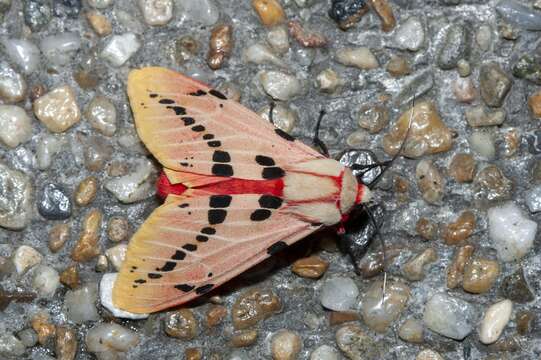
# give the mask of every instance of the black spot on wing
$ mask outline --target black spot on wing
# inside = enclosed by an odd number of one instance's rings
[[[216,162],[223,163],[227,163],[231,161],[231,158],[229,153],[225,151],[215,150],[213,156],[213,161]]]
[[[207,143],[209,147],[217,147],[221,146],[221,142],[217,140],[212,140],[214,141],[210,141]]]
[[[192,252],[197,250],[197,245],[193,244],[186,244],[182,246],[182,248],[188,251]]]
[[[211,195],[209,201],[209,206],[212,208],[226,208],[230,206],[232,200],[232,196],[228,195]]]
[[[257,209],[251,213],[250,218],[253,221],[263,221],[267,219],[271,216],[272,212],[270,210],[266,209]]]
[[[282,168],[278,167],[265,167],[262,172],[262,176],[263,178],[268,180],[280,178],[284,176],[285,172]]]
[[[158,271],[162,271],[166,272],[171,271],[176,267],[176,262],[168,261],[167,261],[163,267],[155,269]]]
[[[181,208],[185,208],[189,206],[189,204],[187,203],[183,203],[178,206]]]
[[[133,282],[139,284],[143,284],[147,282],[146,280],[142,279],[137,279]]]
[[[225,95],[218,91],[214,89],[213,89],[209,91],[209,95],[210,94],[218,98],[223,100],[227,100],[227,97]]]
[[[180,118],[183,120],[185,126],[189,126],[194,124],[195,122],[194,118],[190,117],[184,117]]]
[[[162,275],[161,274],[153,273],[149,273],[148,276],[151,279],[158,279],[162,277]]]
[[[212,174],[218,176],[229,177],[233,176],[233,168],[231,165],[227,164],[214,164],[211,170]]]
[[[208,218],[209,224],[214,225],[223,223],[226,217],[227,213],[227,211],[222,209],[212,209],[208,211]]]
[[[189,93],[189,95],[194,96],[202,96],[208,94],[203,90],[200,89],[195,92]]]
[[[197,288],[195,290],[198,295],[201,295],[206,293],[210,291],[214,286],[214,284],[208,284],[201,286]]]
[[[158,97],[158,94],[153,93],[149,94],[150,99],[151,98],[155,98]]]
[[[172,109],[175,113],[177,115],[185,115],[186,113],[186,109],[184,107],[176,106],[167,106],[168,109]]]
[[[257,155],[255,158],[255,160],[259,165],[264,166],[273,166],[275,165],[275,161],[271,158],[266,156],[261,155]]]
[[[296,139],[290,135],[282,130],[278,128],[276,128],[275,131],[275,133],[284,139],[288,141],[293,141]]]
[[[205,129],[206,128],[202,125],[196,125],[192,127],[191,130],[195,132],[203,132]]]
[[[173,104],[176,102],[174,100],[170,99],[161,99],[158,102],[161,104],[166,104],[164,105]]]
[[[207,236],[203,235],[197,235],[196,238],[197,241],[200,242],[206,242],[210,239]]]
[[[176,260],[184,260],[185,256],[186,258],[186,253],[180,250],[176,250],[175,254],[172,255],[171,259]]]
[[[191,285],[185,284],[178,284],[180,285],[175,285],[174,287],[179,290],[185,292],[189,292],[193,290],[196,287]]]
[[[263,208],[278,209],[282,204],[283,200],[279,197],[274,196],[270,195],[264,195],[260,197],[258,201],[261,207]]]
[[[214,235],[216,233],[216,229],[215,229],[211,227],[204,227],[201,231],[201,233],[209,235]]]
[[[269,255],[273,255],[287,247],[287,245],[285,242],[281,241],[280,241],[276,243],[267,248],[267,252]]]
[[[214,135],[212,134],[205,134],[204,136],[203,134],[203,139],[206,140],[210,140],[214,139]]]

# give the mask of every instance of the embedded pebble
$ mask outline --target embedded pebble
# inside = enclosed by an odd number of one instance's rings
[[[268,27],[274,26],[284,22],[286,18],[285,13],[279,1],[277,0],[252,0],[252,6],[256,12],[262,24]]]
[[[60,274],[60,279],[59,279],[62,284],[69,287],[69,288],[74,289],[78,287],[80,283],[79,275],[79,271],[77,265],[73,264],[69,266]]]
[[[510,300],[503,300],[490,306],[486,311],[480,325],[479,334],[479,340],[484,344],[490,344],[497,341],[511,317],[513,305]]]
[[[12,334],[8,333],[0,334],[0,355],[11,357],[19,357],[19,358],[25,354],[25,345],[16,337]]]
[[[334,348],[328,345],[321,345],[312,352],[310,356],[310,360],[339,360],[339,355],[338,351]]]
[[[402,154],[408,157],[417,158],[425,155],[448,151],[452,147],[453,141],[453,133],[445,124],[442,120],[435,106],[432,102],[425,101],[417,103],[414,107],[404,112],[383,139],[383,144],[385,152],[393,156],[400,148],[405,138],[405,144]],[[411,128],[408,134],[408,127],[411,119]]]
[[[347,137],[346,142],[350,147],[355,148],[360,148],[364,146],[368,143],[369,143],[370,136],[368,132],[364,130],[360,129],[361,130],[357,130],[352,133]]]
[[[366,0],[333,0],[331,3],[331,7],[328,12],[330,18],[337,22],[339,26],[342,30],[346,30],[352,27],[361,20],[364,14],[366,14],[369,10]]]
[[[84,285],[77,289],[67,291],[64,300],[64,305],[68,318],[75,323],[81,324],[87,321],[95,321],[100,318],[96,308],[95,303],[98,297],[98,289],[97,285],[93,283]]]
[[[457,182],[461,183],[472,182],[474,177],[476,167],[476,163],[472,155],[464,153],[456,153],[453,157],[449,166],[448,172],[450,176],[454,178]]]
[[[206,316],[206,323],[208,327],[213,327],[219,325],[224,320],[228,313],[228,311],[226,307],[222,305],[214,305],[207,311]]]
[[[444,70],[449,70],[455,68],[459,60],[463,59],[468,56],[470,39],[470,30],[468,25],[463,23],[464,24],[452,24],[447,30],[441,47],[438,52],[436,60],[439,67]]]
[[[320,295],[320,299],[321,303],[325,308],[336,311],[345,311],[354,308],[357,303],[357,298],[359,294],[359,290],[353,279],[342,277],[336,277],[328,280],[323,284]]]
[[[14,252],[12,256],[12,260],[16,270],[17,274],[23,274],[33,267],[37,265],[42,261],[43,257],[37,250],[32,247],[25,245],[20,245]]]
[[[316,32],[308,31],[302,26],[300,22],[292,20],[288,22],[288,27],[289,33],[301,46],[310,48],[325,47],[328,42],[327,38],[321,34]]]
[[[425,275],[425,269],[428,264],[435,262],[438,258],[437,252],[432,248],[428,248],[404,264],[403,269],[404,274],[407,279],[411,281],[418,281],[424,279]]]
[[[31,120],[23,108],[13,105],[0,105],[0,140],[6,147],[14,148],[30,139],[32,134],[32,127]]]
[[[129,235],[129,223],[127,219],[123,217],[119,216],[113,216],[109,221],[107,225],[107,234],[109,239],[114,242],[119,242],[127,239]]]
[[[97,11],[93,10],[86,13],[87,20],[96,34],[101,37],[109,36],[112,32],[112,25],[108,18],[102,14]]]
[[[251,62],[257,64],[272,64],[278,66],[285,66],[285,64],[280,58],[275,55],[267,45],[259,43],[257,43],[250,46],[244,50],[243,54],[243,58],[245,62]]]
[[[185,360],[201,360],[203,359],[203,355],[201,349],[197,348],[186,348],[185,351]],[[233,358],[233,357],[229,359],[232,360],[245,360],[242,358]]]
[[[27,328],[22,330],[17,333],[17,336],[20,340],[25,346],[26,347],[32,347],[36,345],[38,341],[37,335],[35,331],[31,328]]]
[[[441,335],[457,340],[462,340],[473,330],[473,326],[475,319],[475,310],[471,304],[465,301],[448,295],[443,293],[438,293],[430,298],[425,305],[423,320],[424,324],[431,330]]]
[[[428,219],[423,217],[418,220],[415,227],[417,234],[421,236],[424,240],[428,241],[433,239],[438,231],[438,225],[432,221]]]
[[[243,331],[239,331],[235,332],[231,340],[231,345],[235,347],[247,347],[253,345],[257,340],[258,334],[257,330],[241,330]]]
[[[433,350],[429,349],[425,349],[420,352],[417,355],[415,359],[416,360],[444,360],[444,358],[439,354]]]
[[[500,168],[495,165],[488,165],[479,172],[474,179],[474,183],[477,193],[477,198],[487,200],[492,202],[509,199],[511,196],[513,191],[514,185],[511,179],[507,178]]]
[[[468,292],[477,294],[484,293],[490,290],[500,273],[500,269],[498,261],[480,258],[476,258],[467,262],[464,268],[463,279],[463,289]]]
[[[394,34],[393,41],[394,39],[394,45],[399,48],[404,50],[417,51],[423,46],[425,39],[425,32],[424,27],[420,19],[414,16],[407,18],[407,20],[400,24]]]
[[[456,249],[451,263],[448,268],[447,273],[447,288],[451,289],[455,288],[461,284],[463,280],[464,270],[466,265],[469,261],[475,249],[472,245],[464,245]]]
[[[154,26],[158,26],[165,25],[170,22],[173,16],[173,0],[139,0],[138,4],[142,12],[145,22],[149,25]]]
[[[63,138],[49,134],[45,134],[39,138],[38,142],[36,146],[36,159],[37,165],[40,170],[44,170],[50,167],[52,163],[53,157],[56,154],[62,149],[65,142]]]
[[[412,70],[410,65],[406,58],[396,55],[391,57],[386,66],[387,73],[388,71],[391,76],[398,78],[410,74]]]
[[[470,63],[466,60],[464,59],[460,59],[457,63],[457,71],[461,77],[462,78],[464,78],[468,77],[471,73],[471,67]],[[471,79],[468,79],[471,84]],[[472,86],[473,88],[473,83]]]
[[[67,326],[59,326],[56,328],[55,347],[55,352],[58,360],[74,360],[76,356],[78,344],[76,331],[71,328]]]
[[[445,225],[442,231],[442,237],[446,245],[456,245],[462,242],[466,239],[471,236],[475,229],[476,225],[476,221],[475,214],[471,211],[463,211],[458,217],[455,221]]]
[[[517,270],[503,279],[500,285],[499,291],[499,295],[512,301],[518,303],[525,303],[533,301],[535,297],[529,286],[524,274],[524,270],[521,265]]]
[[[388,328],[399,316],[404,309],[408,301],[411,292],[408,286],[400,282],[388,281],[384,290],[382,281],[374,281],[363,295],[361,314],[366,325],[371,329],[377,332],[385,332]]]
[[[466,110],[465,115],[468,124],[472,127],[491,126],[500,125],[505,121],[506,115],[505,111],[501,110],[497,110],[489,112],[485,111],[484,106],[475,106],[477,107],[470,108]]]
[[[33,104],[33,109],[36,116],[50,131],[57,133],[62,133],[80,121],[80,112],[75,95],[72,88],[66,85],[67,86],[58,87],[35,100]]]
[[[31,319],[31,325],[33,329],[38,335],[38,341],[40,345],[46,345],[50,339],[54,336],[56,331],[56,327],[51,323],[49,315],[45,312],[37,312]]]
[[[296,333],[289,330],[280,330],[273,335],[271,341],[271,346],[272,356],[274,360],[293,360],[297,358],[301,350],[302,344],[300,336]]]
[[[336,331],[336,342],[339,348],[347,358],[352,360],[369,359],[377,359],[382,358],[382,351],[379,349],[375,339],[371,336],[367,335],[357,324],[349,324],[343,326]]]
[[[379,17],[381,21],[382,25],[382,30],[385,32],[389,32],[393,30],[396,26],[396,22],[391,5],[389,3],[387,0],[368,0],[371,6],[374,11]]]
[[[533,116],[537,118],[541,118],[541,91],[539,91],[530,96],[528,100],[528,104],[531,112]]]
[[[65,187],[52,183],[48,183],[43,188],[38,197],[37,205],[40,215],[49,220],[64,220],[69,218],[72,213],[72,205],[70,197],[66,193]]]
[[[233,47],[233,29],[232,25],[225,24],[221,24],[212,29],[209,44],[209,51],[207,57],[207,63],[211,69],[215,70],[219,69],[223,66],[226,59],[230,57]]]
[[[512,83],[510,78],[502,69],[499,64],[494,63],[490,63],[481,66],[479,76],[480,92],[482,98],[488,106],[495,107],[501,107],[511,87]]]
[[[103,96],[97,96],[93,98],[84,111],[84,115],[91,125],[94,128],[104,135],[109,136],[113,136],[116,131],[117,115],[116,109],[113,103],[108,99]]]
[[[53,253],[57,252],[62,249],[67,240],[69,240],[70,234],[70,225],[65,223],[54,225],[51,229],[49,233],[48,247]]]
[[[41,297],[52,297],[54,294],[60,283],[60,278],[58,272],[53,268],[49,266],[43,266],[43,265],[36,268],[34,272],[34,276],[32,286],[37,292]]]
[[[52,10],[49,2],[37,1],[25,1],[23,4],[23,10],[24,20],[26,24],[32,31],[37,32],[43,29],[50,21],[52,13]]]
[[[469,103],[473,102],[476,98],[476,89],[471,79],[469,78],[457,78],[452,84],[453,93],[457,101],[464,103]]]
[[[446,182],[440,171],[428,160],[421,160],[416,167],[416,177],[418,186],[424,200],[431,204],[439,204],[442,200],[445,193]]]
[[[482,131],[474,131],[469,137],[468,141],[473,151],[480,155],[482,157],[488,160],[493,160],[496,156],[496,149],[493,136],[490,133]]]
[[[275,52],[279,54],[283,54],[287,52],[290,48],[288,31],[285,26],[275,26],[269,30],[266,36],[266,40],[267,42]]]
[[[77,187],[76,191],[74,195],[75,203],[80,206],[85,206],[91,203],[95,198],[97,192],[98,186],[98,182],[97,178],[93,176],[89,176],[81,181]]]
[[[84,262],[89,261],[96,257],[100,252],[98,243],[99,241],[102,217],[101,211],[97,209],[91,209],[87,213],[82,222],[81,236],[73,249],[71,253],[71,258],[78,262]]]
[[[83,146],[83,155],[85,168],[91,171],[101,171],[111,157],[113,152],[113,148],[109,140],[100,136],[89,135],[82,133],[77,133],[75,137],[72,138],[72,152],[80,151],[80,146]],[[76,145],[79,149],[73,149]],[[121,143],[121,139],[119,139],[119,143]]]
[[[505,204],[488,209],[488,222],[489,236],[498,253],[499,258],[506,262],[518,260],[528,253],[533,244],[537,231],[537,223],[524,216],[524,214],[520,208],[512,202],[507,202]]]
[[[336,53],[336,61],[346,66],[351,66],[356,67],[362,70],[367,70],[374,69],[379,67],[379,63],[377,59],[370,49],[366,47],[358,47],[356,48],[348,47],[339,49]]]
[[[403,340],[412,343],[422,343],[424,340],[423,331],[423,323],[418,320],[410,318],[405,321],[400,327],[398,331],[398,336]]]
[[[215,24],[219,18],[220,14],[219,9],[217,5],[214,0],[201,0],[197,1],[189,0],[180,0],[175,3],[179,5],[179,11],[182,15],[183,18],[202,25],[205,26],[209,26]]]
[[[525,197],[525,202],[528,207],[529,211],[533,213],[536,213],[541,211],[541,186],[536,186],[526,192]]]
[[[40,43],[40,49],[47,60],[56,66],[60,66],[67,65],[72,59],[81,46],[81,39],[78,33],[71,32],[66,32],[44,37]]]
[[[245,329],[255,325],[261,321],[269,317],[282,309],[282,303],[279,297],[275,293],[270,290],[254,288],[246,291],[241,294],[234,303],[231,311],[233,324],[236,329]]]
[[[525,54],[520,57],[514,65],[512,69],[513,75],[518,78],[524,79],[532,83],[539,85],[541,84],[541,65],[529,55]]]
[[[312,256],[300,259],[294,262],[292,266],[292,272],[302,277],[306,278],[317,279],[321,277],[325,273],[329,266],[329,262],[319,257],[319,256],[314,255]]]
[[[258,77],[261,84],[265,92],[270,96],[275,99],[284,101],[292,99],[301,93],[302,89],[301,81],[294,76],[278,71],[262,71]]]
[[[87,0],[88,5],[94,8],[101,9],[105,9],[112,5],[114,2],[114,0]]]
[[[8,103],[15,103],[21,101],[25,98],[27,91],[27,84],[25,79],[22,75],[17,72],[12,68],[5,61],[0,61],[0,99],[1,99]]]
[[[87,333],[85,339],[86,346],[89,352],[94,353],[100,360],[111,359],[118,359],[121,354],[136,346],[140,341],[139,335],[135,332],[115,323],[100,323],[91,328]]]
[[[107,273],[103,275],[99,284],[99,293],[100,301],[101,305],[107,309],[113,316],[119,318],[134,319],[143,319],[147,318],[150,314],[139,314],[131,313],[116,307],[113,302],[113,289],[118,273]],[[105,256],[102,257],[106,260]]]
[[[119,67],[125,64],[139,49],[143,45],[134,33],[124,33],[126,34],[116,35],[112,36],[107,44],[101,53],[101,57],[102,57],[114,66]]]
[[[96,265],[95,268],[96,272],[104,272],[108,270],[108,260],[106,256],[102,254],[100,255],[98,255],[98,257],[96,261]]]
[[[120,201],[124,203],[133,203],[148,198],[154,194],[154,183],[152,182],[153,166],[150,160],[142,158],[138,158],[134,166],[135,168],[132,173],[116,178],[108,180],[105,184],[105,188],[109,191]]]
[[[120,244],[106,250],[105,254],[107,257],[109,261],[114,267],[117,271],[119,271],[124,260],[125,260],[127,249],[128,248],[127,244]]]
[[[496,6],[497,12],[506,20],[511,23],[527,30],[532,30],[537,31],[541,30],[541,13],[533,10],[528,6],[514,0],[505,0],[499,2]]]
[[[180,339],[185,340],[189,340],[194,339],[198,332],[198,323],[191,309],[183,308],[176,311],[167,313],[164,322],[164,329],[167,335]]]
[[[534,327],[536,316],[533,312],[529,311],[521,311],[516,314],[515,320],[517,328],[517,333],[520,335],[526,335],[531,333]]]
[[[387,126],[389,119],[389,115],[388,111],[385,107],[378,105],[372,106],[365,106],[360,109],[358,115],[358,125],[362,128],[368,130],[372,134],[377,133]]]
[[[319,90],[329,93],[334,93],[345,83],[338,73],[337,73],[331,68],[327,68],[319,73],[316,78],[318,84]]]

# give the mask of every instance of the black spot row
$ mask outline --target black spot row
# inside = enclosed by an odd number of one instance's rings
[[[213,175],[225,177],[229,177],[233,176],[234,172],[232,166],[228,164],[214,164],[211,169],[211,171]],[[210,145],[212,141],[208,143],[210,147]]]
[[[175,285],[174,287],[179,290],[185,292],[189,292],[195,288],[194,286],[186,284],[178,284],[180,285]]]
[[[251,213],[250,218],[253,221],[263,221],[269,218],[272,214],[272,213],[270,210],[266,209],[257,209]]]
[[[285,172],[282,168],[278,167],[265,167],[262,172],[262,176],[263,178],[268,180],[277,179],[282,177],[285,176]]]
[[[160,268],[156,268],[156,271],[161,271],[166,272],[174,270],[174,267],[175,269],[177,263],[172,261],[167,261],[164,266],[163,266]]]
[[[225,220],[227,213],[227,211],[222,209],[212,209],[208,211],[208,221],[210,225],[214,225],[223,223]]]
[[[213,89],[209,91],[209,94],[223,100],[227,100],[227,97],[222,93],[214,89]]]
[[[211,195],[209,201],[209,206],[212,208],[226,208],[230,206],[232,200],[232,196],[228,195]]]
[[[178,106],[167,106],[166,108],[174,111],[176,115],[186,115],[186,109],[184,107]]]
[[[180,250],[176,250],[175,255],[174,253],[171,257],[172,260],[177,260],[179,261],[184,260],[185,256],[186,258],[186,253]]]
[[[162,277],[162,275],[161,274],[153,273],[149,273],[148,276],[151,279],[158,279]]]
[[[181,120],[183,121],[185,126],[189,126],[195,124],[195,119],[191,117],[182,117]]]
[[[257,155],[255,158],[255,160],[259,165],[264,166],[273,166],[275,165],[275,161],[271,158],[266,156],[261,155]]]
[[[206,95],[208,94],[204,91],[200,89],[195,92],[189,93],[189,95],[194,96],[201,96]]]
[[[215,150],[213,156],[213,161],[216,162],[223,163],[227,163],[231,161],[231,158],[229,153],[224,151],[219,150]]]
[[[260,205],[262,208],[273,209],[277,209],[281,206],[283,201],[280,197],[269,195],[262,195],[258,201]]]
[[[197,245],[188,243],[188,244],[183,245],[182,248],[188,251],[192,252],[197,250]]]
[[[143,284],[147,282],[146,280],[142,279],[137,279],[133,282],[139,284]]]
[[[174,104],[175,102],[174,100],[170,99],[160,99],[158,102],[161,104],[167,105]]]

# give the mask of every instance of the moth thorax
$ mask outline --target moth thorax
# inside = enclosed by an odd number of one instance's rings
[[[370,201],[372,196],[371,191],[366,185],[362,183],[358,183],[357,194],[356,201],[355,199],[355,204],[357,204],[366,203]]]

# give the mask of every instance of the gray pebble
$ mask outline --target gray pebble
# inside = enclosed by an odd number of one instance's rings
[[[349,278],[338,277],[327,280],[323,286],[320,297],[321,302],[324,307],[336,311],[343,311],[352,309],[355,305],[359,294],[359,289],[353,280]]]
[[[440,293],[435,295],[429,300],[425,306],[423,321],[429,329],[444,336],[457,340],[462,340],[472,331],[475,320],[475,311],[472,305],[465,301],[455,298],[443,293]]]
[[[455,68],[459,60],[463,59],[468,57],[471,39],[470,32],[470,27],[464,23],[462,24],[457,24],[453,25],[447,30],[444,41],[437,55],[437,61],[438,65],[441,69],[448,70]]]
[[[23,11],[25,23],[35,32],[42,30],[50,21],[52,11],[48,0],[24,0]]]
[[[62,220],[67,219],[71,216],[72,210],[72,206],[71,199],[67,196],[63,187],[53,183],[49,183],[44,186],[38,199],[38,212],[45,218],[51,220]]]
[[[505,98],[511,88],[512,83],[510,78],[502,69],[499,64],[492,63],[481,66],[479,79],[481,96],[487,105],[494,107],[498,107],[502,106]]]

